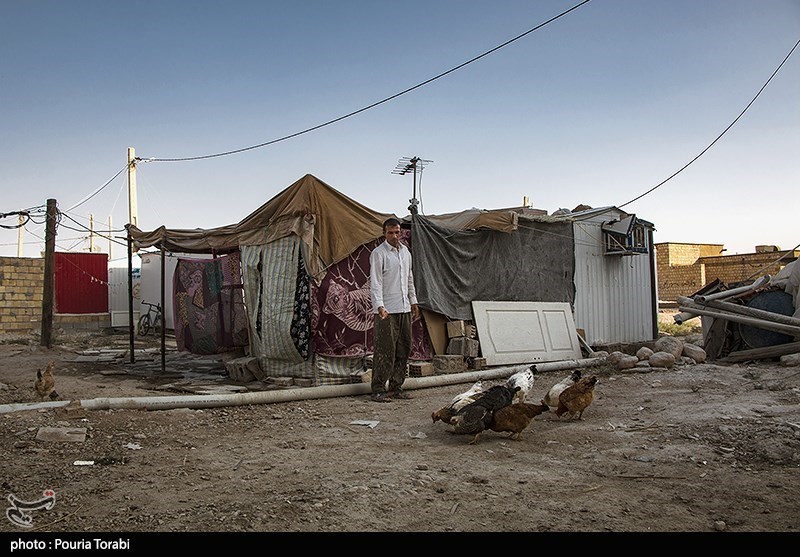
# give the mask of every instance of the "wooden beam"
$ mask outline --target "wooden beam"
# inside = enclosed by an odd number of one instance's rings
[[[751,360],[775,358],[781,356],[800,352],[800,342],[792,342],[783,344],[732,352],[725,357],[717,360],[721,362],[733,363]]]
[[[800,337],[800,327],[788,325],[742,315],[721,310],[710,310],[700,307],[696,303],[691,306],[679,306],[680,311],[717,318],[725,319],[735,322],[796,337]]]

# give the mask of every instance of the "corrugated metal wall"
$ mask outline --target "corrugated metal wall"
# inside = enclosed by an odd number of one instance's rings
[[[101,253],[74,253],[56,252],[54,256],[55,272],[55,312],[61,314],[78,314],[107,313],[109,308],[108,291],[108,255]]]
[[[574,223],[575,249],[575,280],[576,294],[574,310],[576,327],[584,329],[589,345],[613,343],[650,341],[654,339],[653,325],[654,319],[653,279],[650,264],[651,253],[622,256],[604,256],[603,235],[600,227],[603,222],[617,217],[620,213],[608,213]],[[653,246],[649,244],[648,249],[652,252]]]

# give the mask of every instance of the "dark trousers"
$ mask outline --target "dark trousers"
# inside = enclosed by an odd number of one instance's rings
[[[381,319],[376,313],[374,324],[374,347],[371,389],[373,393],[386,391],[387,380],[389,391],[399,390],[406,378],[408,357],[411,349],[412,333],[412,321],[411,312],[405,313],[390,314],[386,319]]]

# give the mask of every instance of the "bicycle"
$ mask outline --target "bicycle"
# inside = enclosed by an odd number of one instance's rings
[[[152,304],[142,300],[142,304],[149,306],[148,311],[139,318],[137,331],[139,335],[143,336],[147,335],[152,328],[157,333],[161,332],[162,320],[162,312],[160,304]]]

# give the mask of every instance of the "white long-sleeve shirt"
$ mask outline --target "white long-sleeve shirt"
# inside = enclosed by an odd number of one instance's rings
[[[411,312],[411,304],[417,304],[416,293],[413,280],[411,254],[407,247],[401,243],[399,249],[384,241],[370,254],[370,274],[371,296],[373,307],[373,313],[378,314],[378,308],[383,307],[390,313],[400,313]]]

